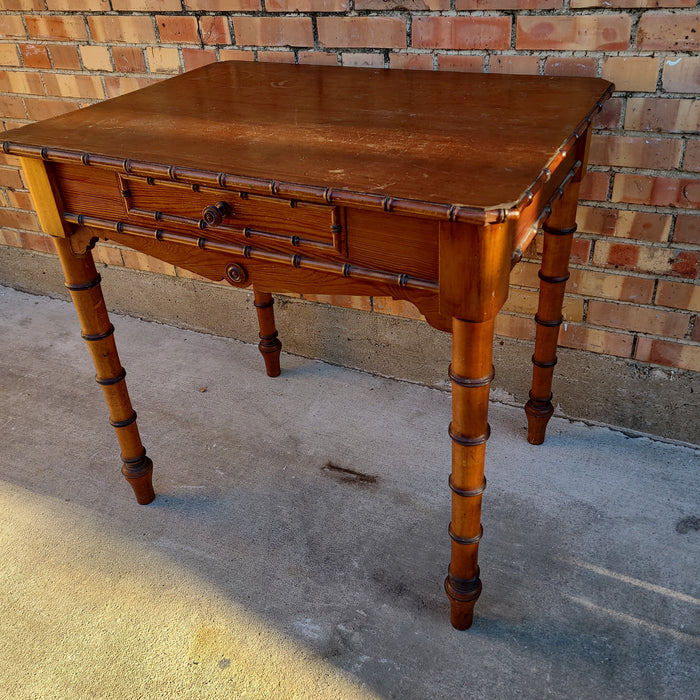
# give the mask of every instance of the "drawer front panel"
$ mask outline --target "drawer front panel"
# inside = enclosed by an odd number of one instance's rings
[[[169,227],[206,230],[208,237],[224,240],[244,230],[246,238],[276,246],[286,243],[295,247],[343,252],[345,238],[341,207],[314,204],[200,186],[166,182],[137,177],[119,175],[119,184],[126,211],[131,219],[138,219],[144,222],[161,222]]]
[[[185,232],[194,235],[205,235],[209,239],[223,241],[239,240],[280,251],[303,252],[328,258],[346,257],[345,211],[343,207],[309,203],[259,195],[249,195],[232,190],[151,180],[73,164],[53,164],[53,171],[65,212],[132,222],[139,225]],[[217,223],[216,206],[223,202],[224,214]],[[207,212],[212,223],[204,223]]]

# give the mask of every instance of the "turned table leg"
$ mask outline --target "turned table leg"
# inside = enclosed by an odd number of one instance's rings
[[[282,345],[278,338],[278,331],[276,330],[273,305],[274,301],[272,294],[254,289],[254,304],[256,308],[260,330],[260,341],[258,346],[265,363],[267,375],[272,378],[280,375],[280,353]]]
[[[528,441],[535,445],[543,443],[548,422],[554,411],[552,400],[552,383],[554,368],[557,362],[556,352],[560,326],[563,321],[562,310],[566,282],[569,277],[568,268],[573,236],[576,229],[576,212],[579,184],[574,180],[566,189],[562,198],[553,205],[552,212],[544,224],[544,246],[540,273],[540,286],[538,310],[536,316],[536,333],[535,350],[532,358],[533,366],[532,386],[525,409],[528,422]]]
[[[100,277],[96,270],[90,249],[80,255],[73,253],[69,240],[65,238],[53,238],[65,276],[65,284],[70,293],[81,325],[82,337],[86,341],[97,373],[96,380],[101,387],[108,405],[110,420],[119,442],[123,464],[122,472],[134,491],[139,504],[149,504],[155,497],[152,484],[152,464],[142,444],[136,422],[136,414],[132,407],[125,381],[125,371],[121,365],[113,336],[114,328],[110,322],[100,286]]]
[[[449,482],[452,493],[452,518],[449,529],[451,540],[451,560],[445,586],[451,605],[451,622],[454,627],[461,630],[468,629],[472,624],[474,606],[481,592],[478,563],[478,544],[482,534],[480,517],[482,496],[485,487],[484,466],[486,442],[490,434],[487,420],[490,383],[493,378],[492,352],[494,321],[471,322],[453,318],[452,360],[449,373],[452,384],[452,421],[448,430],[452,441],[452,471]]]

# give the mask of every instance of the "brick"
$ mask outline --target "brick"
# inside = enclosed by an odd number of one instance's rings
[[[626,50],[629,46],[631,27],[631,18],[628,14],[611,15],[521,16],[517,17],[516,48],[520,50],[561,50],[614,51]]]
[[[42,233],[34,233],[22,232],[21,235],[22,244],[25,249],[33,250],[38,252],[50,254],[56,254],[55,248],[51,237]]]
[[[114,70],[109,49],[105,46],[86,45],[79,48],[82,63],[85,69],[91,71],[103,71],[110,72]]]
[[[654,169],[674,169],[680,164],[681,139],[622,136],[612,135],[594,134],[591,140],[589,163],[607,166]]]
[[[60,44],[53,44],[49,46],[49,51],[51,58],[52,66],[57,69],[64,70],[74,70],[78,71],[82,70],[76,45]]]
[[[106,76],[104,79],[106,96],[110,98],[118,96],[147,86],[158,81],[156,78],[136,77]]]
[[[109,0],[46,0],[46,9],[50,11],[61,12],[77,12],[82,11],[109,12],[111,8]]]
[[[158,28],[161,43],[192,43],[199,44],[200,40],[198,29],[198,25],[196,17],[189,16],[166,16],[158,15],[156,18],[156,24]]]
[[[697,0],[570,0],[570,7],[578,9],[581,8],[647,8],[670,7],[693,7]]]
[[[200,67],[213,63],[217,61],[216,51],[213,49],[183,48],[182,53],[184,69],[186,71],[193,70]]]
[[[51,96],[55,96],[90,99],[103,99],[105,95],[101,79],[96,76],[82,74],[78,75],[50,73],[45,73],[44,78],[47,94]]]
[[[534,318],[518,316],[503,313],[499,313],[495,322],[495,335],[526,340],[534,340],[535,336],[535,325]]]
[[[635,359],[656,364],[690,370],[696,372],[700,372],[700,346],[650,338],[639,338],[635,353]]]
[[[380,53],[358,52],[346,52],[341,54],[341,61],[343,66],[348,67],[359,67],[380,68],[384,68],[384,56]]]
[[[489,65],[489,72],[503,74],[524,74],[535,75],[539,73],[539,57],[527,55],[491,55]]]
[[[338,55],[335,53],[330,53],[311,51],[300,51],[298,54],[298,62],[301,64],[324,65],[338,65]]]
[[[666,57],[663,64],[662,82],[663,88],[666,92],[683,93],[700,93],[700,56],[686,56]]]
[[[687,243],[696,245],[700,245],[700,215],[688,215],[678,214],[676,218],[673,237],[674,243],[682,244]]]
[[[10,95],[6,96],[0,95],[0,118],[7,117],[14,119],[23,119],[27,117],[23,101],[20,96]]]
[[[672,273],[688,279],[697,279],[700,274],[700,253],[692,251],[676,251],[672,262]]]
[[[580,231],[593,234],[641,240],[651,242],[664,242],[668,240],[671,226],[671,215],[652,212],[640,212],[632,210],[619,210],[610,208],[598,207],[579,206],[577,214],[577,223]]]
[[[39,121],[61,115],[73,111],[79,107],[78,103],[66,100],[54,99],[25,98],[25,102],[28,118],[34,121]]]
[[[19,171],[17,168],[0,167],[0,187],[15,188],[22,188],[23,184]]]
[[[400,0],[355,0],[355,9],[365,11],[416,11],[420,12],[429,11],[442,11],[450,9],[450,5],[449,0],[408,0],[404,1]]]
[[[587,298],[591,297],[645,304],[651,303],[654,290],[654,283],[653,279],[572,268],[570,272],[571,276],[566,287],[567,293],[580,295]]]
[[[26,125],[25,121],[20,121],[4,120],[2,125],[5,131],[9,131],[13,129],[21,127]]]
[[[581,200],[600,201],[606,201],[609,186],[610,174],[605,172],[588,171],[584,176],[581,184],[579,196]]]
[[[93,250],[93,257],[96,262],[112,266],[117,266],[121,267],[124,264],[122,256],[121,249],[113,245],[106,244],[103,242],[99,241]]]
[[[184,6],[185,10],[203,11],[231,11],[236,12],[241,11],[254,11],[262,9],[260,0],[184,0]]]
[[[466,10],[479,10],[484,11],[507,10],[554,10],[563,8],[563,0],[455,0],[455,8],[457,11]]]
[[[571,324],[564,324],[560,330],[558,342],[561,346],[625,358],[631,357],[632,349],[634,345],[634,337],[631,335]]]
[[[346,12],[349,8],[349,0],[266,0],[265,6],[266,12]],[[390,1],[385,3],[381,0],[356,0],[355,5],[355,10],[376,9],[392,9],[388,7],[367,7],[361,6],[366,2],[370,4],[391,5]]]
[[[29,231],[39,231],[39,227],[38,222],[33,212],[5,209],[0,209],[0,227],[4,227]]]
[[[599,267],[612,267],[657,275],[683,277],[694,280],[698,274],[698,260],[700,254],[671,248],[654,247],[604,241],[600,240],[596,242],[593,258],[593,264]]]
[[[538,273],[541,265],[537,262],[522,261],[513,268],[510,277],[510,282],[512,286],[523,287],[534,289],[539,289],[540,283]]]
[[[146,56],[150,72],[167,73],[178,73],[181,68],[180,53],[177,48],[155,47],[146,47]]]
[[[2,36],[6,38],[25,38],[27,35],[21,16],[17,15],[3,15],[2,18],[3,23]]]
[[[35,16],[25,15],[25,20],[29,36],[35,38],[56,41],[66,40],[67,41],[84,41],[88,39],[87,29],[84,21],[82,17],[68,16]]]
[[[697,315],[694,318],[694,325],[690,335],[690,339],[696,343],[700,343],[700,320]]]
[[[20,163],[19,157],[11,155],[5,153],[0,150],[0,165],[8,166],[19,169]],[[21,102],[23,101],[20,99],[18,100]]]
[[[255,53],[251,50],[227,49],[219,49],[219,57],[220,61],[234,60],[245,61],[255,61]]]
[[[116,11],[137,12],[152,12],[181,11],[182,7],[181,0],[112,0],[112,9]]]
[[[538,307],[538,292],[534,290],[529,290],[517,288],[512,288],[508,298],[503,307],[504,312],[512,313],[534,317]],[[563,315],[566,321],[581,321],[583,317],[583,300],[579,298],[564,296]]]
[[[227,44],[231,44],[231,34],[227,18],[222,16],[204,16],[199,18],[199,23],[200,33],[202,40],[205,44],[215,45]]]
[[[612,97],[605,102],[601,111],[593,118],[593,127],[596,129],[614,129],[619,128],[622,118],[622,108],[625,101],[620,98]]]
[[[116,46],[112,48],[112,54],[116,72],[133,73],[144,73],[146,70],[146,66],[143,49],[135,47],[122,47]]]
[[[622,173],[615,174],[612,196],[612,201],[659,206],[673,206],[695,208],[700,207],[700,180],[696,179],[667,177],[659,177]]]
[[[690,172],[700,172],[700,139],[688,140],[685,153],[683,160],[683,169]]]
[[[471,55],[463,56],[465,55],[438,54],[437,59],[438,70],[465,72],[476,72],[480,73],[484,71],[484,60],[482,56]]]
[[[648,12],[641,15],[637,31],[637,48],[646,51],[652,50],[691,51],[700,49],[700,13],[684,13]]]
[[[697,132],[700,128],[700,101],[688,99],[660,98],[628,98],[624,127],[628,130],[659,131],[676,133]]]
[[[670,311],[664,311],[654,308],[642,307],[605,301],[591,300],[588,305],[587,320],[590,324],[621,329],[633,332],[638,332],[673,338],[683,338],[688,330],[689,318],[686,314]]]
[[[423,316],[415,305],[410,302],[402,300],[395,300],[390,297],[374,297],[372,300],[372,309],[374,312],[407,318],[416,319],[422,319]]]
[[[22,58],[21,60],[17,50],[17,45],[8,43],[9,44],[0,44],[0,66],[11,67],[19,67],[22,63],[24,59],[24,54],[22,54]],[[28,65],[25,60],[24,65],[27,67],[45,67],[43,66],[37,66],[29,64]],[[23,44],[20,48],[27,46]]]
[[[41,95],[44,95],[44,86],[38,73],[28,72],[0,71],[0,92]]]
[[[19,233],[14,231],[6,230],[0,228],[0,245],[15,247],[22,247],[21,237]]]
[[[156,43],[156,36],[151,17],[143,16],[123,15],[119,16],[88,16],[88,22],[93,40],[99,43],[111,43],[150,44]]]
[[[431,54],[406,54],[392,53],[389,57],[389,62],[390,68],[424,70],[432,70],[433,64],[433,58]]]
[[[18,209],[22,209],[26,211],[34,211],[34,206],[33,201],[29,192],[20,191],[13,189],[7,189],[6,194],[9,204],[9,206]]]
[[[252,46],[314,46],[311,18],[306,17],[255,17],[242,16],[232,18],[236,44]]]
[[[656,57],[624,56],[611,56],[604,58],[602,68],[601,77],[614,83],[616,91],[630,92],[634,91],[647,92],[655,92],[658,78],[660,59]]]
[[[294,52],[290,51],[258,51],[258,61],[261,62],[280,63],[295,64],[295,59]]]
[[[419,16],[414,18],[412,25],[412,45],[417,48],[429,48],[467,50],[471,49],[486,50],[510,49],[511,25],[511,18],[506,16],[432,17]]]
[[[591,241],[583,238],[573,238],[570,260],[571,264],[587,264],[590,256],[591,245]]]
[[[560,76],[585,77],[596,77],[598,70],[598,60],[590,57],[564,57],[550,56],[545,59],[544,72],[545,75]]]
[[[45,4],[44,0],[3,0],[2,5],[2,9],[9,11],[14,11],[21,10],[19,11],[38,10],[45,10]]]
[[[318,17],[317,21],[319,42],[323,47],[358,48],[406,48],[406,22],[402,19],[391,17]]]
[[[667,280],[659,280],[655,301],[656,305],[691,311],[696,312],[700,312],[700,286],[690,283],[675,282]]]

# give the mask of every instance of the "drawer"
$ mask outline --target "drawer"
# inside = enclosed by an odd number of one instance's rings
[[[225,240],[242,235],[253,244],[276,248],[296,248],[339,253],[345,253],[345,240],[342,207],[309,203],[210,187],[171,182],[135,176],[117,175],[125,210],[130,220],[154,223],[169,229],[206,231],[206,239]]]

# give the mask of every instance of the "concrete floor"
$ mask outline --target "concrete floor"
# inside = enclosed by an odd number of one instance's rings
[[[138,507],[119,471],[118,447],[70,304],[0,288],[0,698],[697,698],[700,655],[698,450],[554,418],[544,447],[527,444],[522,410],[493,402],[480,559],[484,589],[471,631],[453,631],[442,586],[449,555],[449,394],[283,354],[283,376],[267,379],[255,346],[120,316],[112,319],[144,440],[155,465],[156,502]],[[334,465],[375,478],[349,478]]]

